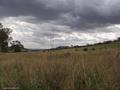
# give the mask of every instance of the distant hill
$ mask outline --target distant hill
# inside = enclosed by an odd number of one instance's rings
[[[45,51],[58,50],[63,50],[74,49],[78,50],[76,49],[81,50],[86,50],[84,51],[89,50],[97,50],[110,49],[120,49],[120,38],[116,39],[118,40],[110,41],[105,41],[100,43],[90,44],[82,46],[77,45],[75,46],[71,45],[73,46],[60,46],[55,48],[47,49],[27,49],[28,52],[34,52]]]
[[[85,48],[94,50],[97,49],[114,49],[112,48],[116,49],[114,48],[119,49],[120,47],[120,38],[116,39],[118,40],[110,41],[105,41],[101,43],[90,44],[83,46],[75,45],[77,46],[60,46],[55,48],[49,49],[52,50],[57,50],[70,49],[85,49]]]

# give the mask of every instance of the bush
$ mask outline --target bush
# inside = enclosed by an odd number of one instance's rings
[[[88,48],[84,48],[83,51],[88,51]]]

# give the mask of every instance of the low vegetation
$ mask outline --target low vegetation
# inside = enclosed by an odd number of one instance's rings
[[[4,88],[11,87],[16,87],[20,89],[18,90],[120,90],[120,53],[119,49],[113,49],[99,50],[99,49],[94,51],[89,49],[88,51],[78,50],[77,51],[73,49],[66,49],[68,50],[63,50],[59,51],[55,50],[51,51],[45,51],[30,53],[10,53],[0,54],[0,90]]]

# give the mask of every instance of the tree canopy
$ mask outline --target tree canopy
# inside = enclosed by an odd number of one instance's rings
[[[21,43],[20,41],[17,40],[16,41],[11,41],[12,40],[12,37],[10,37],[11,32],[12,33],[12,30],[10,28],[5,28],[5,27],[3,27],[3,25],[0,23],[0,52],[8,52],[8,51],[21,52],[24,49],[24,46]],[[8,47],[8,44],[10,42],[11,45],[12,46]],[[11,42],[10,41],[11,41]]]
[[[15,51],[13,52],[21,52],[22,50],[23,48],[24,50],[24,47],[21,43],[20,41],[16,40],[17,41],[13,41],[9,44],[11,44],[11,49]]]
[[[0,23],[0,51],[5,52],[7,52],[8,48],[8,43],[12,38],[11,36],[10,38],[10,33],[13,31],[9,28],[2,27],[4,26]]]

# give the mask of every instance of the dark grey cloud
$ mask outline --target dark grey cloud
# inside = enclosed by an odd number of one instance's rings
[[[91,28],[102,27],[107,26],[113,24],[119,24],[120,22],[120,6],[119,8],[120,1],[118,0],[80,0],[50,0],[52,1],[46,0],[0,0],[0,16],[7,16],[5,17],[11,16],[15,16],[13,17],[20,16],[32,16],[37,18],[35,19],[39,22],[42,22],[50,20],[62,25],[62,24],[67,25],[72,27],[70,28],[74,28],[87,29]]]
[[[37,18],[42,19],[49,20],[54,19],[58,17],[60,13],[66,12],[68,10],[56,10],[47,8],[43,2],[41,0],[40,2],[35,0],[0,0],[0,9],[1,15],[6,16],[25,16],[23,15],[28,16],[33,16]]]

